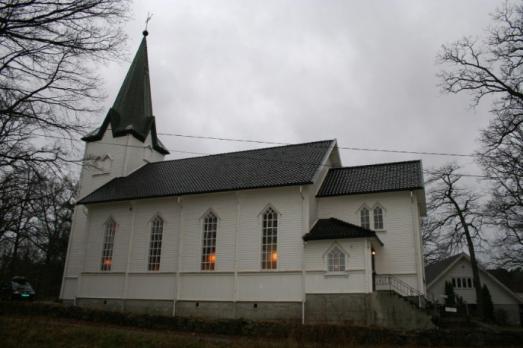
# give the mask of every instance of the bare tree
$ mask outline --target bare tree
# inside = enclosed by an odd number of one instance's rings
[[[24,242],[27,241],[27,236],[33,222],[32,215],[30,212],[31,203],[35,200],[35,188],[40,180],[40,176],[36,173],[30,170],[23,171],[18,169],[10,172],[2,177],[0,189],[2,207],[0,207],[0,212],[2,213],[0,225],[0,243],[3,251],[8,253],[8,267],[10,273],[14,272],[19,256],[19,252]]]
[[[445,244],[442,240],[441,236],[438,232],[434,230],[436,225],[431,216],[427,216],[427,217],[423,219],[421,226],[422,236],[422,240],[424,256],[424,262],[428,265],[439,261],[451,256],[448,249],[444,244]]]
[[[431,234],[433,239],[437,241],[440,252],[451,255],[466,248],[469,252],[472,268],[474,286],[480,317],[483,313],[480,278],[476,254],[476,247],[481,238],[480,231],[482,224],[482,211],[477,194],[465,188],[461,181],[462,177],[456,171],[460,169],[457,165],[451,164],[435,170],[431,171],[427,182],[429,190],[428,199],[428,213],[429,219],[426,233]]]
[[[1,234],[0,241],[0,272],[3,276],[8,277],[18,274],[24,274],[32,278],[42,294],[57,296],[64,264],[68,238],[74,206],[72,199],[76,192],[76,184],[68,178],[57,177],[51,172],[36,172],[29,170],[22,173],[16,172],[12,173],[1,182],[7,184],[0,187],[0,191],[7,188],[10,192],[2,192],[0,198],[9,193],[9,201],[4,210],[0,204],[0,230]]]
[[[85,114],[98,109],[100,98],[99,81],[94,71],[94,63],[117,57],[125,40],[121,25],[127,17],[128,0],[0,0],[0,171],[21,165],[36,167],[66,159],[66,153],[61,147],[49,141],[50,137],[69,137],[82,129],[86,124]],[[40,135],[49,138],[39,138],[40,146],[33,145]]]
[[[523,266],[523,202],[522,198],[523,188],[523,92],[521,88],[523,83],[523,2],[515,3],[507,2],[493,14],[494,25],[488,30],[485,40],[481,41],[465,38],[450,45],[444,46],[439,60],[450,68],[440,74],[443,89],[449,93],[467,92],[471,94],[474,106],[489,95],[488,101],[492,102],[492,119],[488,127],[481,134],[481,148],[478,153],[479,163],[493,185],[492,198],[485,212],[489,223],[495,226],[502,233],[496,244],[502,249],[500,261],[505,265],[514,266]]]

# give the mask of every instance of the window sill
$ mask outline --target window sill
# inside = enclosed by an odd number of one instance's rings
[[[324,275],[325,278],[332,277],[343,277],[347,278],[349,277],[349,273],[347,271],[337,272],[329,272],[327,271]]]

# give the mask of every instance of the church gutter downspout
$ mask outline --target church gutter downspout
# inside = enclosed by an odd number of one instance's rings
[[[236,201],[236,223],[234,233],[234,257],[233,262],[234,280],[233,304],[234,318],[236,318],[237,308],[237,303],[239,299],[239,290],[238,267],[238,245],[240,217],[241,210],[239,194],[237,190],[235,193]]]
[[[128,208],[132,211],[131,224],[131,230],[129,238],[128,247],[128,251],[126,268],[124,281],[123,298],[123,309],[125,310],[127,306],[128,294],[128,287],[129,277],[131,258],[133,246],[135,228],[135,224],[136,210],[134,202],[130,201],[130,208]]]
[[[177,244],[178,249],[177,252],[177,263],[175,279],[175,287],[173,288],[174,292],[173,301],[172,316],[176,316],[176,305],[179,299],[180,287],[181,289],[180,281],[181,277],[180,276],[181,263],[182,241],[183,214],[182,197],[177,197],[177,203],[179,206],[179,222]]]
[[[422,276],[421,265],[422,259],[421,261],[419,246],[420,248],[419,231],[419,225],[416,219],[416,213],[415,208],[416,200],[413,191],[410,191],[411,210],[411,214],[413,229],[414,233],[413,233],[416,264],[416,271],[417,275],[416,280],[418,293],[424,292],[423,290],[422,281],[420,281]],[[422,301],[420,296],[418,296],[418,305],[421,309],[422,305]]]
[[[305,323],[305,304],[306,298],[305,279],[306,275],[305,264],[305,246],[306,242],[303,240],[303,245],[301,258],[302,278],[301,284],[302,286],[302,304],[301,308],[302,316],[301,314],[302,320],[302,325],[306,324]],[[306,229],[305,221],[305,215],[304,211],[305,207],[304,200],[305,202],[305,197],[303,193],[303,186],[299,186],[299,191],[301,198],[301,209],[302,231],[302,237]]]
[[[77,283],[77,287],[74,302],[75,305],[78,305],[77,300],[78,295],[81,287],[82,273],[86,272],[86,261],[88,249],[84,247],[82,258],[82,265],[81,272],[78,276]],[[82,245],[86,246],[87,244],[92,222],[90,221],[92,220],[89,216],[89,209],[85,206],[83,213],[85,213],[86,217],[87,224],[84,227],[84,234],[83,243]]]
[[[62,281],[59,298],[63,300],[63,295],[66,276],[67,278],[70,256],[70,252],[72,243],[73,233],[71,232],[76,231],[77,225],[77,221],[79,212],[80,211],[78,210],[83,208],[79,206],[76,206],[74,210],[72,220],[72,224],[68,239],[68,243],[67,248],[66,257],[62,279]],[[75,293],[74,300],[74,305],[76,305],[76,295]],[[78,282],[78,278],[77,276],[77,280]]]

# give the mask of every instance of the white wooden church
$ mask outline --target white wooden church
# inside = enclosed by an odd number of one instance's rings
[[[306,322],[326,322],[339,321],[390,326],[431,326],[430,320],[417,308],[400,297],[418,297],[420,302],[425,291],[424,269],[419,220],[426,212],[421,161],[413,161],[346,167],[342,165],[335,140],[329,140],[167,161],[163,157],[169,153],[158,137],[152,109],[145,31],[143,39],[116,99],[100,127],[84,137],[86,162],[80,176],[80,199],[74,213],[60,298],[66,303],[97,308],[209,318],[241,318],[267,320],[285,319]]]

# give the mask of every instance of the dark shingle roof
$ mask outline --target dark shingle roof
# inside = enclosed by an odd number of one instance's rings
[[[425,274],[426,284],[430,284],[435,278],[448,267],[459,258],[465,254],[461,253],[431,264],[426,266],[425,269]]]
[[[505,270],[507,269],[492,269],[487,271],[494,276],[512,291],[518,293],[523,293],[523,270],[521,269]]]
[[[100,140],[110,124],[113,137],[118,137],[130,134],[143,142],[151,131],[153,148],[164,155],[170,153],[157,137],[156,130],[155,119],[153,115],[151,95],[147,49],[146,37],[144,36],[114,103],[110,109],[101,127],[86,135],[83,140],[87,142]]]
[[[360,166],[339,168],[330,169],[317,196],[322,197],[365,193],[422,189],[423,185],[422,165],[420,160],[415,161],[397,162]]]
[[[79,204],[180,195],[260,188],[311,184],[317,171],[335,144],[334,140],[315,142],[275,147],[176,160],[152,163],[146,165],[126,177],[116,178],[80,200]]]
[[[303,236],[304,241],[333,239],[356,238],[375,238],[382,244],[383,244],[376,235],[374,231],[362,227],[334,218],[329,218],[327,219],[320,219],[316,222],[311,231]]]

